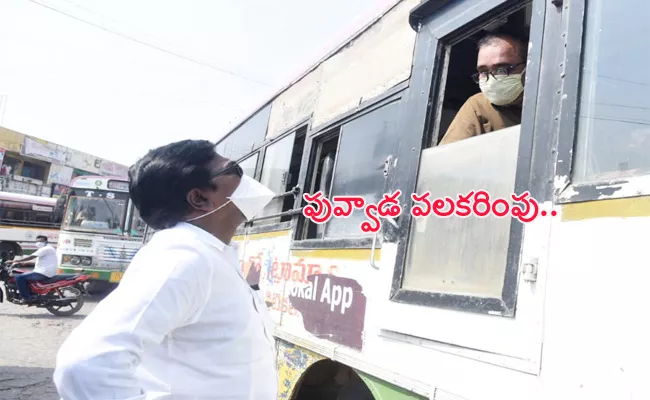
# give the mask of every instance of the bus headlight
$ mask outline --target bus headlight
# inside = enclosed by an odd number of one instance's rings
[[[81,257],[77,256],[72,256],[70,259],[70,263],[73,265],[79,265],[81,262]]]
[[[92,264],[92,258],[90,257],[82,257],[81,260],[81,264],[84,266],[91,266]]]

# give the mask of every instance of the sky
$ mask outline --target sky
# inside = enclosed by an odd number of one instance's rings
[[[21,132],[130,166],[151,148],[182,139],[207,139],[215,142],[237,123],[328,52],[364,25],[396,0],[0,0],[0,125]]]

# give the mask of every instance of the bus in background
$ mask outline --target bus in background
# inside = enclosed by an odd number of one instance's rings
[[[56,247],[61,221],[61,213],[56,213],[57,200],[53,198],[6,192],[0,192],[0,252],[12,252],[17,256],[28,256],[36,250],[35,243],[35,238],[40,235],[46,236],[52,245]]]
[[[129,198],[127,179],[101,176],[82,176],[73,180],[68,191],[61,196],[61,201],[65,206],[63,220],[59,237],[57,253],[60,273],[74,273],[82,268],[91,275],[94,286],[109,286],[119,283],[125,270],[133,257],[142,245],[145,225]]]

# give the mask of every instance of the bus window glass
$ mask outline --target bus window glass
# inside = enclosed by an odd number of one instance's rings
[[[295,132],[268,146],[265,153],[260,182],[264,184],[278,195],[285,192],[294,143],[295,136]],[[274,199],[259,213],[258,217],[271,215],[281,213],[283,205],[283,198],[278,197]],[[254,225],[261,225],[279,222],[279,218],[273,218],[256,221]]]
[[[146,224],[142,219],[137,208],[134,205],[133,210],[133,215],[131,223],[131,236],[143,237],[145,232]]]
[[[216,152],[229,159],[235,160],[247,154],[261,144],[266,137],[267,127],[271,110],[271,104],[269,104],[229,134],[216,145]]]
[[[397,125],[399,114],[400,102],[396,101],[383,106],[344,125],[341,129],[339,150],[332,179],[330,200],[335,196],[361,196],[367,204],[379,202],[386,191],[384,171],[384,164],[389,155],[394,154],[398,145],[398,132]],[[349,218],[333,218],[328,222],[325,232],[325,237],[344,237],[367,236],[360,228],[361,223],[367,219],[362,209],[355,209]]]
[[[258,160],[259,153],[254,153],[254,154],[239,162],[239,164],[241,167],[245,175],[254,178]]]
[[[575,183],[603,180],[650,173],[650,99],[648,95],[650,80],[646,71],[650,62],[647,40],[650,35],[650,24],[646,21],[650,11],[650,3],[646,0],[634,0],[622,6],[617,1],[593,0],[586,3],[585,24],[576,144],[573,178]]]
[[[87,231],[120,234],[123,228],[122,223],[127,201],[128,194],[124,193],[111,193],[113,196],[107,196],[108,192],[96,191],[80,191],[80,193],[73,193],[70,197],[68,208],[64,221],[64,229],[68,230]],[[83,192],[91,193],[89,196]]]

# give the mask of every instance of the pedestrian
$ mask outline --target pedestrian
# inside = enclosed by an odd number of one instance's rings
[[[240,166],[216,153],[214,144],[208,141],[185,140],[154,149],[129,169],[129,191],[142,219],[157,232],[132,260],[120,283],[67,338],[57,354],[54,382],[63,400],[127,400],[180,399],[277,400],[277,380],[271,319],[259,294],[251,289],[240,269],[237,250],[231,240],[238,226],[258,213],[273,199],[275,193],[244,174]]]
[[[36,282],[46,280],[56,275],[58,271],[58,267],[56,251],[53,247],[49,245],[47,236],[40,235],[36,237],[36,244],[37,250],[31,255],[18,261],[10,261],[6,264],[14,266],[24,264],[36,258],[36,262],[32,272],[15,275],[15,282],[21,298],[19,302],[22,304],[30,303],[33,299],[33,295],[30,291],[29,286],[29,282]]]

